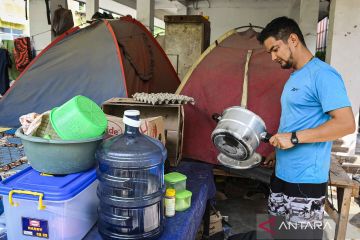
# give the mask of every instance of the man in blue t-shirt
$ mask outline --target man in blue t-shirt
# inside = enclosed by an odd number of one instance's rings
[[[270,143],[276,148],[276,160],[275,173],[271,179],[268,209],[270,214],[284,216],[286,221],[294,223],[307,223],[322,222],[329,170],[332,141],[355,131],[355,122],[351,107],[342,78],[336,70],[326,63],[314,57],[306,46],[303,35],[297,23],[293,20],[286,17],[280,17],[271,21],[261,32],[257,38],[271,56],[272,60],[280,64],[281,68],[294,70],[284,87],[281,98],[281,117],[278,132],[270,139]],[[263,163],[269,166],[273,165],[271,156]]]

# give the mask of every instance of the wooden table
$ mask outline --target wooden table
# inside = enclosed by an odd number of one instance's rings
[[[329,198],[326,199],[325,205],[325,209],[329,216],[334,220],[336,224],[335,235],[335,240],[344,240],[346,236],[346,232],[348,220],[349,212],[351,201],[351,197],[357,197],[359,194],[359,184],[349,178],[349,177],[345,171],[340,165],[337,160],[333,158],[331,162],[330,176],[329,181],[329,186],[336,187],[337,193],[337,210],[329,200]]]

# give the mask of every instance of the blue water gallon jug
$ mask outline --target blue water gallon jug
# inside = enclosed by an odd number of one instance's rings
[[[162,232],[164,224],[164,213],[163,198],[165,190],[164,181],[164,162],[167,157],[167,151],[163,144],[157,140],[140,133],[139,129],[140,123],[140,112],[136,110],[126,110],[124,114],[123,122],[125,123],[125,130],[124,134],[114,137],[104,141],[96,153],[96,158],[98,162],[97,174],[99,181],[97,193],[100,200],[98,226],[99,232],[104,239],[157,239]]]

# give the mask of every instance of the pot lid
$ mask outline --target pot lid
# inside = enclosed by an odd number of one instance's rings
[[[222,132],[224,133],[219,133],[214,136],[213,138],[213,142],[214,144],[220,152],[230,158],[239,160],[243,160],[248,158],[249,154],[249,150],[246,144],[240,139],[239,139],[232,135],[226,132]]]
[[[249,169],[257,166],[261,163],[262,159],[261,155],[257,153],[254,153],[249,159],[240,161],[235,159],[230,158],[225,155],[221,153],[220,153],[217,158],[220,163],[230,168],[237,169]]]
[[[187,176],[177,172],[172,172],[164,175],[164,180],[167,182],[172,183],[176,183],[184,181],[187,179]]]
[[[188,198],[192,196],[192,192],[187,190],[182,190],[184,191],[177,192],[176,195],[176,199],[183,199]]]

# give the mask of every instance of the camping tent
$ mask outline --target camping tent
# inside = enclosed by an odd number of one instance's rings
[[[136,92],[175,92],[180,83],[177,75],[166,55],[151,34],[141,23],[130,17],[124,17],[118,20],[101,20],[82,29],[76,28],[70,30],[57,38],[38,55],[21,74],[14,85],[7,92],[0,101],[0,126],[15,127],[19,125],[18,119],[21,115],[31,112],[40,113],[60,105],[75,96],[80,94],[89,97],[99,104],[112,97],[129,97]]]
[[[211,163],[218,163],[217,158],[218,152],[211,142],[211,134],[216,126],[216,122],[212,118],[213,113],[222,113],[224,109],[241,103],[245,65],[247,57],[248,50],[252,50],[252,54],[249,60],[248,77],[248,109],[256,113],[265,121],[268,131],[272,133],[276,133],[279,123],[280,111],[280,97],[284,84],[289,76],[290,72],[282,70],[278,64],[271,61],[271,57],[266,52],[256,39],[257,33],[252,28],[240,33],[235,29],[228,32],[213,43],[201,56],[188,72],[178,89],[177,93],[194,97],[196,102],[195,106],[189,105],[185,106],[185,120],[183,156]],[[262,143],[257,150],[261,155],[265,156],[274,150],[269,144]]]

